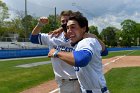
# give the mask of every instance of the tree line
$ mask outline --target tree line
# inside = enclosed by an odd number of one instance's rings
[[[115,28],[117,27],[110,26],[103,29],[102,30],[99,34],[98,27],[94,26],[95,25],[89,26],[90,33],[96,34],[98,38],[99,38],[105,43],[107,47],[127,47],[136,46],[140,45],[140,23],[138,23],[133,20],[129,19],[126,19],[120,23],[121,27],[121,29]],[[12,19],[9,21],[5,20],[11,15],[7,12],[9,11],[8,8],[4,2],[0,1],[0,36],[0,40],[2,40],[4,36],[5,37],[9,37],[9,34],[18,34],[18,39],[19,43],[21,40],[19,39],[24,38],[29,38],[31,32],[33,28],[34,28],[38,21],[38,17],[37,17],[30,15],[24,16],[24,15],[23,11],[16,11],[17,16],[16,16]],[[60,27],[60,23],[59,19],[60,17],[59,15],[53,16],[55,15],[50,15],[48,16],[49,22],[49,24],[44,26],[42,30],[43,33],[47,33],[54,30],[59,27]]]

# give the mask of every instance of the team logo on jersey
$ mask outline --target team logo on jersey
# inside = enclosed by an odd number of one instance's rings
[[[58,50],[66,52],[72,52],[74,49],[70,47],[60,46],[52,46],[57,50]]]

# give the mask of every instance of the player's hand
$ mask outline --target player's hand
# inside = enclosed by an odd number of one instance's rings
[[[49,22],[48,18],[46,17],[40,17],[38,21],[38,23],[41,27],[42,24],[42,26],[48,24]]]
[[[83,37],[84,38],[89,38],[89,37],[93,38],[97,38],[98,37],[94,34],[89,33],[85,33]]]
[[[63,28],[59,28],[55,30],[48,33],[50,35],[52,36],[50,37],[56,37],[56,38],[63,32]]]
[[[56,50],[57,49],[51,49],[48,54],[49,59],[50,58],[54,56],[55,55],[53,55]]]

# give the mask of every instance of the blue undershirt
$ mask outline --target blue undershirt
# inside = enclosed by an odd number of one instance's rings
[[[101,56],[107,56],[108,55],[108,51],[106,47],[105,50],[101,52]]]
[[[75,61],[75,67],[83,67],[87,65],[88,65],[88,64],[91,60],[92,59],[92,55],[89,51],[85,50],[82,50],[78,51],[73,51],[73,53]]]
[[[39,39],[38,41],[39,34],[37,35],[30,35],[30,40],[32,43],[39,44]]]

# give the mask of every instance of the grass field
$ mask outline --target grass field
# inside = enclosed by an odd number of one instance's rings
[[[51,59],[45,58],[34,58],[32,59],[28,59],[5,61],[0,61],[0,93],[19,93],[19,92],[32,87],[40,84],[49,80],[54,79],[54,76],[51,64],[48,64],[34,67],[28,68],[23,68],[15,67],[15,66],[23,64],[39,62],[49,60]],[[115,70],[111,70],[108,74],[107,72],[106,76],[109,88],[110,89],[112,93],[140,93],[139,89],[136,89],[135,91],[137,91],[138,90],[139,92],[126,92],[128,88],[129,88],[129,84],[134,84],[134,86],[136,81],[136,86],[137,85],[140,85],[137,82],[139,82],[140,83],[139,79],[136,79],[140,76],[136,77],[138,72],[140,69],[140,68],[133,68],[136,70],[130,70],[132,68],[127,68],[130,69],[123,72],[124,71],[113,69]],[[140,55],[140,50],[138,51],[124,51],[114,52],[110,52],[108,56],[104,57],[105,58],[109,58],[114,56],[127,55],[129,52],[131,56],[132,55]],[[131,78],[134,82],[135,83],[132,83],[132,82],[127,85],[125,83],[122,88],[122,86],[121,82],[123,83],[124,80],[131,80]],[[119,90],[121,92],[115,92],[113,91],[117,91],[117,88],[121,88]],[[121,72],[121,75],[124,75],[124,77],[122,76],[118,77]],[[136,80],[133,80],[132,77],[135,77]],[[133,88],[131,91],[133,91],[135,90]],[[117,82],[117,79],[121,79],[119,80]],[[123,67],[122,70],[124,70]],[[129,75],[129,74],[133,74],[131,75]],[[116,72],[111,72],[114,71]],[[137,71],[137,72],[133,72],[136,71]],[[137,88],[137,86],[135,87]],[[129,72],[126,72],[127,71]],[[116,87],[117,86],[119,87]]]
[[[107,73],[105,75],[107,82],[108,87],[111,93],[140,93],[140,72],[139,74],[140,70],[140,67],[129,67],[125,68],[114,68]]]
[[[29,63],[38,62],[46,60],[50,60],[51,59],[43,58],[36,58],[34,59],[21,60],[5,61],[0,61],[0,93],[19,93],[21,91],[31,87],[39,84],[49,80],[54,79],[54,76],[51,64],[50,64],[39,66],[28,68],[24,68],[14,67],[21,64],[25,64]]]
[[[110,52],[109,51],[108,56],[103,56],[103,59],[108,58],[110,58],[116,56],[121,56],[125,55],[134,56],[140,56],[140,50],[132,50],[134,51],[131,50],[129,51],[122,51]]]

